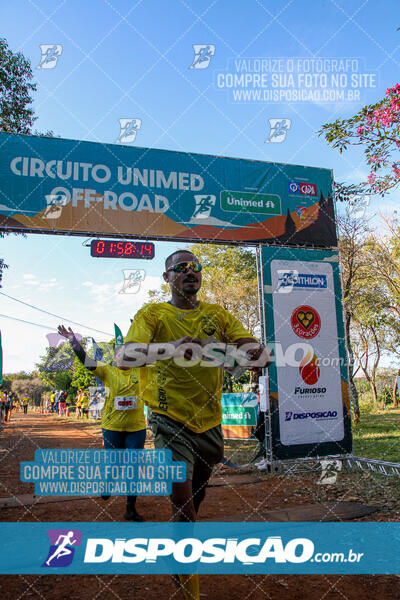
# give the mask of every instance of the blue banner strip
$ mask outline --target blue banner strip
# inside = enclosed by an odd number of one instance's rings
[[[160,574],[183,573],[220,574],[400,574],[400,523],[278,523],[256,522],[226,523],[83,523],[20,523],[0,523],[1,549],[0,574]]]

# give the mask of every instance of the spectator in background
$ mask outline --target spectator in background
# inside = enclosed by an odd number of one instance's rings
[[[65,414],[65,400],[67,396],[66,392],[62,390],[60,390],[59,399],[59,412],[60,416],[64,416]]]
[[[13,407],[13,399],[11,393],[12,392],[7,392],[6,395],[6,415],[5,419],[7,423],[8,422],[11,420],[11,414]]]
[[[62,391],[63,390],[57,390],[55,394],[55,411],[58,415],[59,411],[59,401],[60,395]]]
[[[51,413],[54,413],[55,410],[56,396],[54,392],[52,392],[52,394],[50,396],[50,403]]]
[[[67,393],[65,393],[65,416],[69,417],[70,415],[69,413],[70,399]]]
[[[22,399],[23,410],[24,414],[27,414],[28,408],[29,400],[28,396],[24,395]]]
[[[81,415],[82,419],[86,418],[87,420],[89,417],[89,396],[88,394],[85,390],[82,394],[81,399]]]
[[[2,384],[0,387],[0,423],[3,424],[5,423],[5,393],[2,388]]]

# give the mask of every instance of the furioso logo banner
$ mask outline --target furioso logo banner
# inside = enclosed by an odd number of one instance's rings
[[[72,232],[84,235],[97,234],[196,241],[265,242],[284,245],[308,245],[328,247],[337,245],[332,197],[332,178],[330,170],[316,168],[153,149],[51,138],[0,133],[0,229],[59,233]]]

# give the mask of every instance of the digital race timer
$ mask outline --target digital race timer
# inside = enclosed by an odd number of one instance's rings
[[[128,258],[139,259],[154,259],[155,247],[154,243],[148,242],[113,241],[111,240],[91,240],[91,257],[98,257]]]

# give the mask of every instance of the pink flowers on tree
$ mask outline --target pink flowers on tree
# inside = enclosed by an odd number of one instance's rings
[[[369,192],[382,194],[395,187],[400,183],[400,160],[394,160],[400,147],[400,86],[398,82],[395,86],[387,89],[385,97],[379,102],[374,105],[365,106],[359,113],[349,119],[343,120],[338,119],[333,123],[324,125],[319,133],[325,135],[326,140],[341,152],[346,149],[348,145],[363,145],[367,163],[370,167],[370,171],[366,185],[368,184]]]

